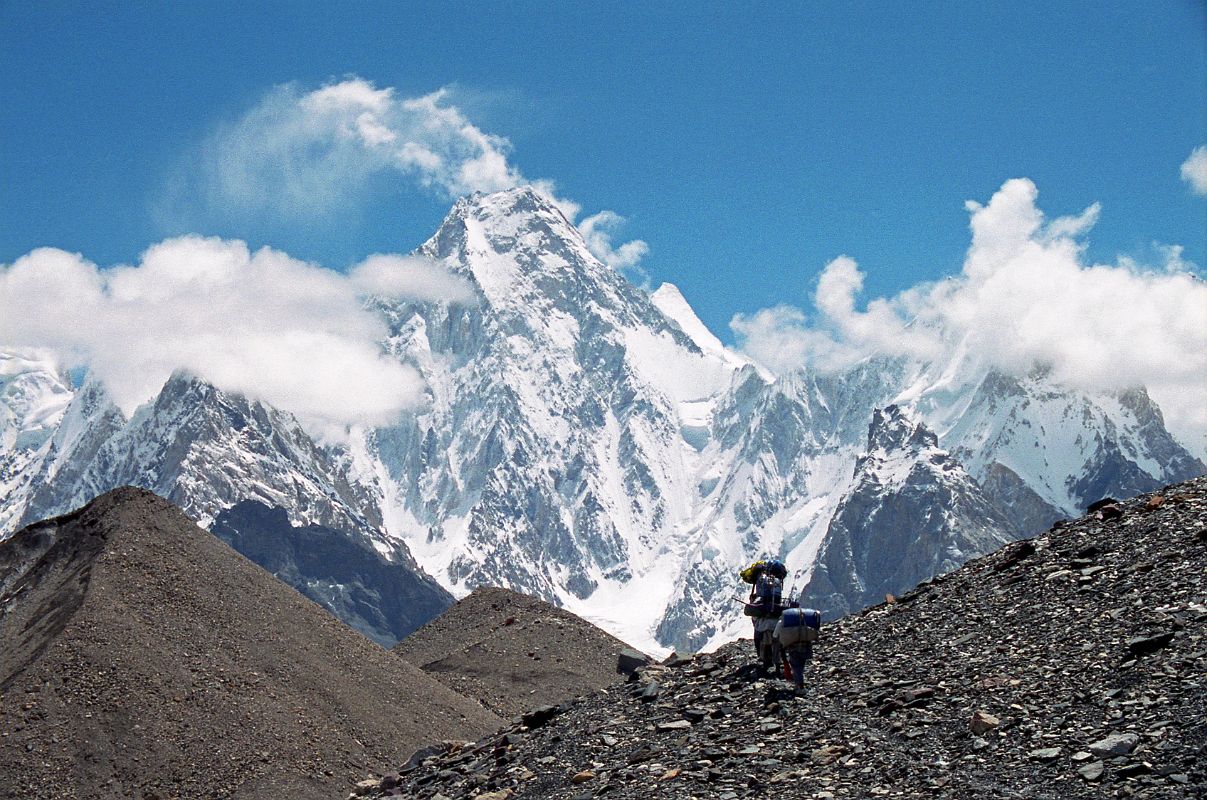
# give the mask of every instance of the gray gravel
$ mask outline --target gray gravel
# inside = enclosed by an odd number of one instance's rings
[[[747,641],[671,665],[640,669],[635,680],[543,711],[478,742],[400,758],[396,772],[356,788],[361,795],[496,800],[534,798],[765,798],[874,798],[879,797],[1036,798],[1108,797],[1195,798],[1207,796],[1207,477],[1108,506],[1074,523],[1060,525],[1035,539],[1015,543],[922,585],[899,599],[825,626],[801,697],[785,681],[757,679]]]

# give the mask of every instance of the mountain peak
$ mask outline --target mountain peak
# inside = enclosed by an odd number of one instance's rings
[[[927,448],[937,448],[939,438],[924,424],[914,420],[899,406],[890,405],[882,409],[875,409],[868,436],[868,452],[882,451],[889,452],[900,450],[916,451]]]
[[[421,255],[449,263],[455,271],[471,273],[492,300],[505,298],[515,290],[515,280],[524,274],[548,273],[568,269],[573,273],[591,274],[604,281],[614,280],[613,271],[601,263],[590,251],[581,233],[548,194],[533,186],[524,186],[488,194],[477,193],[458,199],[435,234],[418,250]],[[492,286],[500,291],[497,298],[490,297]]]
[[[562,226],[578,233],[572,222],[548,193],[531,184],[491,193],[476,192],[458,199],[445,219],[444,225],[472,220],[476,220],[490,227],[500,224],[513,228],[516,220],[522,219],[530,223],[543,222],[547,225]]]

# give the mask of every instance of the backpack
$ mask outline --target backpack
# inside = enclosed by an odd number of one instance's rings
[[[753,585],[763,573],[767,566],[767,562],[762,560],[754,562],[739,572],[741,579],[746,583]]]
[[[784,611],[781,618],[779,640],[782,646],[812,643],[819,638],[821,619],[821,612],[815,609],[789,608]]]
[[[764,572],[758,579],[754,589],[756,613],[751,616],[770,617],[778,617],[782,608],[782,581],[768,572]]]
[[[752,563],[740,571],[739,575],[744,582],[750,584],[755,584],[761,575],[766,571],[782,581],[787,575],[787,568],[779,559],[773,560],[759,560]]]

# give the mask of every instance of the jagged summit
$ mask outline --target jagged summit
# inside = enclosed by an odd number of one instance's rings
[[[974,556],[995,550],[1017,536],[1006,516],[949,452],[940,447],[937,435],[898,406],[875,410],[869,429],[867,452],[857,460],[852,483],[830,522],[802,597],[806,604],[820,609],[833,619],[883,599],[888,594],[900,594],[922,580],[955,569]]]
[[[540,214],[549,217],[558,216],[568,225],[572,225],[572,221],[566,217],[554,199],[543,188],[529,184],[493,192],[475,192],[456,201],[450,215],[465,212],[470,209],[480,218],[494,217],[514,219],[521,215],[531,213]]]
[[[30,800],[70,797],[176,797],[186,800],[271,797],[326,798],[368,769],[384,769],[393,754],[442,739],[483,735],[501,720],[356,633],[191,522],[178,508],[148,491],[127,487],[108,492],[79,511],[25,528],[0,544],[0,759],[0,796]]]
[[[579,272],[586,281],[603,282],[614,288],[628,283],[592,254],[578,229],[547,196],[530,185],[489,194],[474,193],[457,201],[432,238],[419,248],[420,254],[445,262],[453,272],[472,275],[491,301],[503,300],[502,289],[523,282],[524,277],[548,276],[569,279]]]
[[[915,455],[926,449],[938,447],[938,436],[921,422],[913,419],[899,406],[891,405],[874,411],[869,429],[867,449],[869,454],[901,451]]]

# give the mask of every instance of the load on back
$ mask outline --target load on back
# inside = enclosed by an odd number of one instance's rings
[[[749,601],[746,605],[744,613],[748,616],[759,618],[777,618],[783,609],[783,580],[787,574],[786,566],[779,560],[759,560],[739,572],[742,581],[753,585]]]
[[[819,637],[821,620],[821,611],[796,607],[785,609],[782,614],[780,625],[779,642],[781,646],[786,647],[796,644],[816,642]]]

